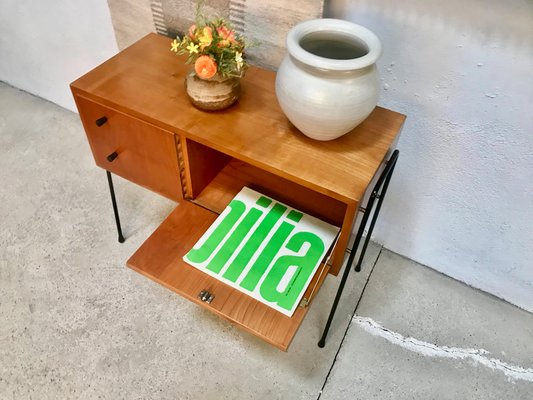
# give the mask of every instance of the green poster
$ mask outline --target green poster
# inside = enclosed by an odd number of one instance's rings
[[[292,316],[315,273],[339,232],[339,228],[276,201],[248,188],[244,187],[189,252],[183,258],[187,263],[266,304],[288,316]]]

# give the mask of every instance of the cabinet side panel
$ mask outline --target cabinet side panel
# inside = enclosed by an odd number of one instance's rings
[[[192,199],[196,198],[204,189],[219,173],[230,161],[231,157],[196,142],[189,140],[185,140],[184,153],[185,157],[186,175],[188,178],[188,184],[190,189],[189,194]]]

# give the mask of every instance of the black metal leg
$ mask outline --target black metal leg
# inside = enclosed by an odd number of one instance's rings
[[[396,162],[398,153],[397,152],[395,157],[393,153],[393,155],[389,161],[389,165],[391,165],[390,170],[387,174],[380,194],[376,194],[376,198],[378,198],[378,202],[372,218],[370,226],[367,233],[363,247],[361,251],[359,259],[355,268],[356,273],[361,271],[361,267],[366,251],[369,242],[376,222],[379,215],[380,210],[387,191],[388,186],[392,176]],[[369,213],[372,211],[368,208],[367,211]]]
[[[363,216],[363,219],[357,233],[343,274],[332,307],[321,338],[318,343],[318,346],[322,348],[325,346],[325,340],[330,327],[332,321],[336,311],[337,306],[343,291],[346,281],[351,270],[351,266],[355,257],[356,252],[363,234],[368,218],[369,213],[365,212]]]
[[[391,156],[385,168],[374,187],[367,205],[363,214],[363,218],[360,225],[353,243],[352,249],[343,274],[325,327],[321,338],[317,345],[322,348],[325,346],[325,341],[332,321],[350,271],[363,234],[376,198],[378,198],[378,204],[374,213],[372,221],[360,255],[356,270],[359,271],[374,226],[376,221],[389,183],[399,154],[399,150],[395,150]],[[381,194],[378,193],[382,187]]]
[[[118,234],[118,241],[122,244],[125,240],[123,236],[120,221],[117,204],[112,179],[111,173],[108,171],[106,171],[109,186],[111,197],[113,208],[115,218]]]

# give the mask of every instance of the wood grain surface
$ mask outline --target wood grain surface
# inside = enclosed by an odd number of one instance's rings
[[[298,307],[291,318],[191,266],[183,261],[182,257],[190,250],[201,236],[219,215],[188,202],[184,202],[178,206],[143,244],[127,262],[129,267],[226,319],[279,348],[286,351],[309,308]],[[315,286],[313,297],[318,291],[328,273],[327,269],[320,274],[320,267],[304,296],[308,299]],[[216,296],[211,304],[204,303],[197,297],[203,289]]]
[[[212,112],[201,111],[191,106],[184,89],[184,79],[189,67],[183,60],[170,52],[170,39],[151,33],[135,44],[71,84],[74,93],[79,93],[105,104],[138,117],[162,128],[178,134],[308,188],[347,203],[357,203],[382,161],[403,124],[405,117],[401,114],[378,107],[365,121],[351,132],[333,141],[321,142],[310,139],[299,132],[287,119],[279,107],[274,91],[275,73],[257,68],[251,67],[242,82],[243,92],[238,102],[227,110]]]
[[[152,125],[139,120],[80,96],[74,96],[94,158],[97,165],[124,178],[158,193],[172,200],[179,201],[183,199],[176,145],[174,134]],[[95,120],[105,116],[108,120],[101,126],[97,126]],[[107,156],[113,153],[117,152],[117,156],[112,162],[108,161]]]

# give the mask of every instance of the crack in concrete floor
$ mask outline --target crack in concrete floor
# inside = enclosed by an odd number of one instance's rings
[[[475,365],[482,365],[491,369],[500,371],[506,375],[510,379],[533,382],[533,369],[513,365],[495,358],[486,357],[490,352],[484,349],[464,348],[441,346],[411,337],[407,337],[399,333],[389,330],[371,318],[355,315],[352,322],[371,335],[380,337],[393,344],[426,357],[433,357],[454,359],[461,360],[469,359],[474,361]]]

